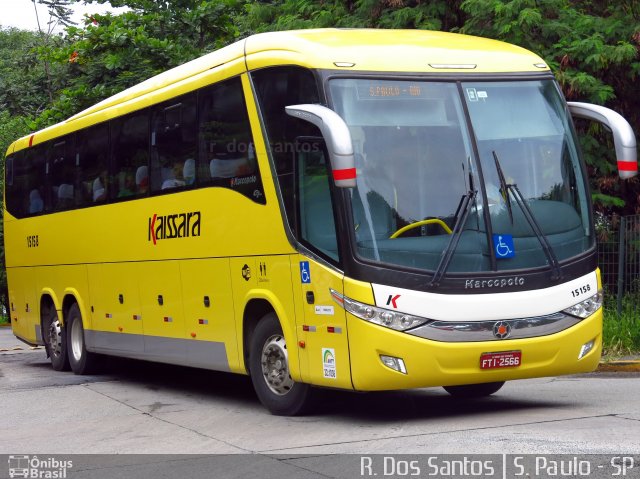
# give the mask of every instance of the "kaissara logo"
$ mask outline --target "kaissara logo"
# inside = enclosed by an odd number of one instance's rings
[[[193,236],[200,236],[201,232],[201,213],[197,211],[195,212],[183,213],[164,215],[153,214],[149,219],[148,224],[148,241],[152,241],[155,246],[159,240],[182,238]]]

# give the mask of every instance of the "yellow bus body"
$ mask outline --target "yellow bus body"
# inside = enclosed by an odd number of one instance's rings
[[[464,74],[473,63],[475,73],[536,73],[549,70],[541,58],[521,48],[486,39],[437,32],[328,29],[260,34],[253,36],[141,83],[78,114],[64,122],[15,141],[9,148],[7,155],[229,78],[241,76],[266,203],[260,205],[229,189],[210,187],[20,219],[4,211],[6,257],[13,333],[29,344],[42,344],[41,305],[50,299],[63,323],[71,303],[78,303],[87,337],[97,338],[94,351],[247,374],[247,325],[269,310],[277,314],[288,346],[290,374],[295,382],[363,391],[468,384],[583,372],[595,369],[601,354],[602,315],[600,310],[574,327],[546,336],[508,341],[508,349],[523,351],[521,367],[481,371],[479,354],[505,348],[504,342],[447,343],[423,339],[366,322],[345,311],[331,299],[330,288],[365,304],[375,304],[371,284],[344,277],[341,271],[294,247],[287,235],[269,156],[248,72],[277,65],[295,65],[312,69],[368,72],[443,73],[439,65],[448,64],[447,75]],[[153,244],[148,240],[151,216],[198,210],[201,215],[201,235]],[[405,359],[407,375],[384,366],[378,357],[383,354]],[[334,350],[336,378],[324,376],[322,350]],[[309,261],[312,284],[300,281],[300,261]],[[595,347],[578,362],[581,346],[595,338]],[[37,235],[38,247],[30,247],[26,238]],[[314,305],[305,299],[308,292],[315,293]],[[329,314],[318,314],[317,306],[326,307]],[[242,276],[247,267],[251,277]]]

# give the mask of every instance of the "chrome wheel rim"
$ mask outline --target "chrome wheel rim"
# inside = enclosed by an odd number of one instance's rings
[[[72,322],[70,338],[71,346],[71,350],[73,357],[75,361],[80,361],[82,357],[83,341],[83,331],[81,323],[79,318]]]
[[[288,363],[288,355],[285,341],[283,335],[273,335],[266,341],[262,351],[261,362],[263,376],[267,385],[272,392],[280,396],[287,394],[293,386],[294,382],[289,374]]]
[[[57,317],[51,321],[49,328],[49,342],[50,354],[56,357],[60,357],[62,354],[62,330],[60,322]]]

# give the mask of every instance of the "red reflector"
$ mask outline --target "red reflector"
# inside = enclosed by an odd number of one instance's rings
[[[33,143],[34,137],[36,135],[31,135],[29,139],[29,147],[31,147]]]
[[[356,177],[356,169],[354,168],[347,168],[349,169],[345,169],[335,170],[333,172],[333,176],[334,180],[344,180],[355,179]]]
[[[307,331],[308,333],[309,329],[309,326],[307,325],[303,325],[303,331]]]
[[[333,333],[335,332],[335,328],[331,326],[328,326],[327,329],[328,333]]]
[[[617,166],[618,164],[618,169],[622,171],[638,171],[638,167],[636,162],[630,161],[618,161]]]

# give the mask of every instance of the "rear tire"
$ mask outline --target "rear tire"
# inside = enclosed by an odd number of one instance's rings
[[[97,370],[99,359],[97,355],[86,350],[85,337],[81,314],[77,304],[73,304],[69,310],[67,320],[67,328],[66,326],[67,335],[68,357],[70,366],[73,372],[78,375],[91,374]]]
[[[45,348],[50,359],[53,369],[57,371],[68,371],[70,367],[67,355],[67,343],[66,332],[59,319],[56,309],[51,307],[45,321],[43,329],[43,333]]]
[[[290,416],[301,415],[310,410],[312,399],[312,391],[310,385],[294,382],[290,375],[289,368],[287,347],[278,318],[274,313],[269,313],[260,320],[251,338],[249,363],[251,379],[257,395],[261,403],[274,415]]]
[[[505,383],[504,381],[502,382],[496,382],[477,384],[454,386],[445,386],[444,389],[450,394],[455,397],[467,399],[468,398],[479,398],[488,396],[500,390]]]

